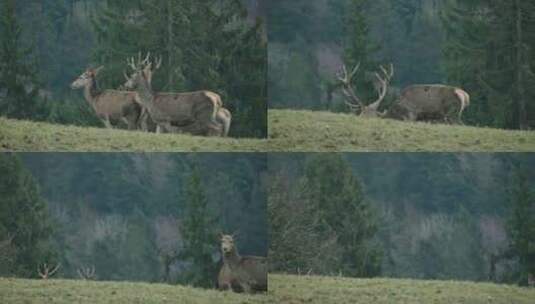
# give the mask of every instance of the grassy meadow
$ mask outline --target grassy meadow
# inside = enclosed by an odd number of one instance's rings
[[[269,276],[269,292],[265,294],[248,295],[175,285],[122,282],[108,282],[69,280],[33,280],[0,278],[0,301],[5,304],[16,303],[91,303],[95,304],[112,303],[179,303],[183,304],[196,303],[238,303],[242,304],[281,303],[299,304],[304,303],[316,304],[371,303],[421,303],[448,304],[453,303],[486,304],[490,303],[497,304],[530,304],[535,302],[535,289],[495,284],[452,281],[426,281],[395,279],[357,279],[334,277],[297,276],[275,274]]]
[[[102,152],[125,151],[168,152],[535,152],[535,131],[518,131],[424,123],[415,123],[384,119],[359,118],[353,115],[324,112],[284,110],[269,110],[268,139],[199,137],[182,134],[157,134],[134,131],[68,126],[37,122],[0,118],[0,151],[98,151]]]
[[[269,110],[269,133],[270,149],[278,151],[317,152],[417,152],[421,151],[438,152],[535,152],[535,131],[513,131],[465,126],[458,126],[424,123],[415,123],[384,119],[359,118],[354,115],[323,112],[287,110]]]

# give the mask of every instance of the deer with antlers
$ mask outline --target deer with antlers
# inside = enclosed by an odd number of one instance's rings
[[[38,266],[37,271],[40,277],[45,280],[53,276],[57,271],[60,267],[60,266],[59,262],[55,267],[46,263],[43,264]]]
[[[95,280],[96,278],[95,271],[95,267],[93,266],[89,267],[81,267],[77,269],[77,273],[81,280]]]
[[[223,108],[221,99],[218,94],[208,91],[202,91],[182,93],[157,93],[153,92],[151,83],[153,74],[161,65],[161,58],[157,59],[155,63],[149,61],[150,54],[148,54],[144,61],[138,60],[137,64],[132,57],[126,60],[133,73],[129,78],[125,73],[126,82],[123,86],[128,89],[135,89],[136,93],[136,100],[149,115],[158,126],[159,131],[175,133],[189,133],[194,135],[223,136],[227,135],[230,127],[231,119],[231,115],[229,111]]]
[[[103,66],[96,68],[89,68],[83,73],[70,85],[71,89],[84,89],[84,96],[86,100],[94,110],[97,116],[107,128],[113,128],[121,123],[125,123],[129,130],[140,129],[139,120],[141,112],[141,107],[135,101],[136,96],[135,92],[112,90],[99,91],[97,87],[96,77],[103,68]]]
[[[349,73],[345,65],[341,69],[341,71],[336,75],[345,97],[345,102],[351,111],[365,117],[380,117],[414,121],[431,121],[435,120],[450,123],[462,123],[462,114],[470,102],[470,96],[462,89],[455,87],[443,85],[416,85],[410,86],[403,90],[399,99],[391,108],[382,112],[378,110],[387,95],[388,88],[394,74],[394,68],[391,63],[388,67],[380,66],[380,71],[375,73],[376,82],[374,86],[378,96],[376,100],[368,104],[362,101],[355,92],[353,85],[353,79],[359,70],[361,64],[357,64]]]

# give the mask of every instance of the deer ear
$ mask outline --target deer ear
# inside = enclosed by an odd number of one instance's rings
[[[239,231],[240,230],[235,230],[231,235],[233,239],[234,239],[238,238],[240,234]]]
[[[105,66],[99,66],[99,67],[93,70],[93,74],[96,76],[104,67]]]
[[[220,241],[223,237],[223,233],[221,232],[219,232],[217,238],[218,236],[218,238]]]

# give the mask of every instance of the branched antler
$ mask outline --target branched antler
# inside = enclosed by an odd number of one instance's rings
[[[378,99],[367,107],[377,110],[380,104],[384,99],[388,90],[389,84],[394,75],[394,69],[393,64],[390,64],[387,70],[382,64],[380,67],[381,72],[375,72],[375,76],[379,83],[379,86],[376,86],[376,91],[378,95]]]
[[[345,64],[342,66],[340,71],[336,75],[338,79],[341,83],[343,92],[346,97],[345,102],[349,107],[351,111],[356,113],[366,106],[358,97],[354,91],[352,84],[353,78],[360,68],[360,62],[355,65],[355,66],[349,74]]]
[[[381,65],[380,70],[374,74],[377,80],[378,84],[375,88],[378,95],[378,98],[367,106],[357,95],[353,87],[353,79],[360,68],[360,63],[358,63],[349,74],[345,65],[343,65],[340,72],[336,75],[342,86],[342,90],[345,96],[344,102],[349,106],[351,112],[358,113],[361,115],[376,116],[382,115],[377,111],[381,103],[386,96],[389,84],[394,74],[394,68],[392,63],[386,68]]]
[[[60,267],[60,266],[59,262],[55,267],[51,266],[46,263],[42,264],[43,265],[38,266],[37,271],[39,275],[42,279],[47,279],[54,275]]]
[[[93,265],[89,267],[81,267],[77,269],[77,272],[81,280],[93,280],[96,278],[95,273],[95,268]]]

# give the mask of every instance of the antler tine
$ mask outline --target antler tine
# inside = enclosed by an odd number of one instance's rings
[[[150,51],[149,51],[146,56],[144,60],[141,62],[143,66],[144,65],[145,65],[149,63],[150,57]]]
[[[154,69],[156,70],[160,68],[162,63],[162,56],[159,56],[156,61],[156,65]]]
[[[350,81],[357,72],[360,68],[361,63],[359,62],[358,62],[352,71],[349,77],[349,79]]]
[[[131,57],[129,60],[127,59],[128,64],[134,71],[137,70],[137,66],[136,66],[134,57]]]

